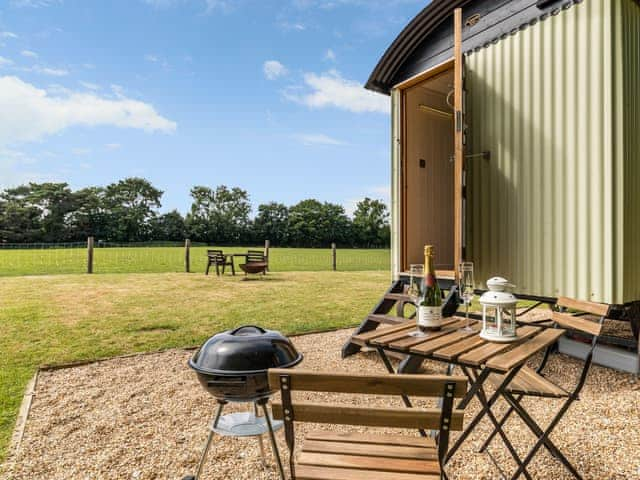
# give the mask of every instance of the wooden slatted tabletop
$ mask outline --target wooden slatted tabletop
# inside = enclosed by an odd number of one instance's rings
[[[471,320],[472,333],[461,330],[465,323],[464,317],[453,316],[445,321],[440,331],[430,333],[426,338],[409,335],[416,330],[416,320],[408,320],[394,327],[365,333],[353,338],[361,344],[376,348],[419,355],[424,357],[476,368],[486,366],[498,372],[505,372],[525,362],[534,355],[556,341],[564,334],[564,330],[555,328],[546,328],[542,325],[525,325],[517,329],[518,340],[510,343],[501,343],[484,340],[479,335],[481,324],[476,320]]]

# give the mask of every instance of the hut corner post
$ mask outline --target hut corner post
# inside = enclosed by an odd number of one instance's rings
[[[455,157],[454,174],[454,252],[454,276],[458,281],[458,267],[463,260],[462,241],[463,216],[462,205],[463,191],[464,149],[465,121],[464,116],[463,94],[464,86],[464,59],[462,53],[462,9],[457,7],[454,11],[454,95],[455,117],[455,146],[454,153]]]

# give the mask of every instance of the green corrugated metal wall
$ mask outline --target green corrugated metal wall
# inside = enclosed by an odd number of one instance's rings
[[[583,299],[613,303],[639,298],[638,227],[640,220],[638,177],[638,66],[638,7],[629,0],[587,0],[466,57],[467,74],[469,141],[467,153],[491,150],[491,160],[470,159],[467,220],[468,257],[477,263],[477,281],[483,282],[492,275],[503,274],[518,286],[517,291],[549,296],[565,295]],[[634,70],[622,72],[614,60],[619,54],[635,65]],[[620,106],[616,87],[617,82],[627,93]],[[627,33],[614,35],[615,18]],[[615,144],[621,140],[627,148],[623,153]],[[625,129],[613,128],[623,119]]]
[[[624,212],[623,219],[624,236],[623,247],[619,260],[624,265],[623,282],[625,300],[640,299],[640,97],[640,6],[632,0],[620,0],[615,3],[614,12],[615,50],[616,77],[615,82],[617,122],[622,125],[621,131],[624,138],[622,142],[624,149],[616,152],[623,170],[624,202],[621,206]]]

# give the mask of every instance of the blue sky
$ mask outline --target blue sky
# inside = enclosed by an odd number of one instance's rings
[[[195,184],[239,186],[249,191],[253,205],[273,200],[291,204],[308,197],[341,203],[350,211],[355,201],[365,196],[385,199],[388,195],[389,135],[388,97],[367,92],[361,87],[384,50],[408,21],[429,2],[419,0],[0,0],[0,188],[28,181],[67,181],[73,188],[106,183],[128,176],[144,176],[165,192],[162,211],[176,208],[185,214],[190,205],[189,188]]]

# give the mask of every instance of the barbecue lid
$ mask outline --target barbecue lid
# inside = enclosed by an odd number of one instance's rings
[[[291,367],[299,363],[303,357],[295,348],[289,339],[277,331],[266,330],[258,326],[246,325],[214,335],[205,342],[189,361],[190,368],[202,373],[225,374],[231,373],[238,374],[247,374],[265,372],[270,368],[286,368]]]

